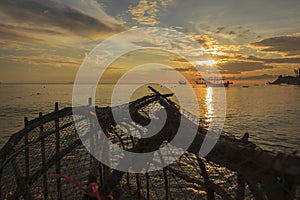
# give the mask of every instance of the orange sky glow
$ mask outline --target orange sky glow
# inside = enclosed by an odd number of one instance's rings
[[[275,79],[279,75],[293,75],[293,70],[300,67],[300,4],[296,0],[281,1],[277,0],[269,1],[254,0],[250,3],[246,1],[238,4],[233,0],[220,1],[193,0],[188,3],[178,0],[162,0],[158,1],[146,0],[125,0],[120,3],[101,0],[47,0],[43,1],[31,0],[13,1],[5,0],[0,2],[0,82],[5,83],[69,83],[74,81],[78,69],[91,50],[104,40],[123,31],[141,27],[158,27],[169,28],[183,33],[193,38],[209,53],[210,59],[204,61],[195,59],[190,63],[180,57],[163,53],[138,52],[129,56],[128,55],[116,60],[103,78],[103,82],[115,82],[121,73],[138,65],[152,62],[165,64],[172,67],[182,73],[192,82],[202,76],[195,72],[192,65],[206,65],[216,66],[224,78],[236,83],[264,83]],[[174,81],[170,77],[170,82]]]

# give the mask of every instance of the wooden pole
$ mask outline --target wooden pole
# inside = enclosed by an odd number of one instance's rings
[[[169,198],[169,186],[167,174],[167,169],[165,168],[163,168],[163,174],[165,185],[165,199],[168,200]]]
[[[92,98],[90,96],[88,99],[88,105],[91,106],[92,106]]]
[[[33,199],[31,192],[31,188],[28,185],[27,179],[22,179],[22,174],[23,174],[20,167],[18,163],[17,164],[16,156],[14,156],[11,161],[12,163],[13,170],[15,175],[17,186],[16,190],[11,199],[20,199],[21,194],[25,200],[29,200]]]
[[[56,155],[58,155],[60,151],[60,139],[59,122],[59,118],[57,118],[55,119],[55,123],[56,135],[55,133],[56,138],[56,142],[55,147],[56,151]],[[56,182],[57,184],[57,199],[60,200],[62,199],[61,182],[61,179],[59,178],[58,177]],[[60,160],[57,160],[56,163],[56,174],[61,174],[61,165]],[[55,112],[58,112],[59,110],[59,106],[57,101],[55,104]]]
[[[98,164],[99,176],[99,180],[102,185],[104,181],[103,179],[103,175],[102,164],[100,161]]]
[[[214,190],[211,189],[211,183],[212,183],[207,172],[206,167],[204,163],[201,158],[197,157],[198,164],[201,170],[205,185],[205,187],[207,195],[207,199],[210,200],[215,200],[215,197]],[[195,156],[197,156],[196,154]]]
[[[46,163],[45,146],[45,139],[43,134],[44,132],[44,128],[42,124],[40,127],[41,149],[42,163],[42,164],[44,167]],[[43,176],[44,195],[44,199],[47,200],[48,198],[48,190],[47,177],[47,173],[45,172]],[[41,111],[39,114],[39,118],[42,118],[43,115]]]
[[[137,198],[140,199],[141,197],[141,185],[140,181],[139,174],[135,174],[136,176],[137,191]]]
[[[94,157],[96,149],[95,148],[96,145],[95,142],[96,129],[95,125],[96,121],[95,116],[88,116],[88,124],[90,124],[89,142],[90,150],[91,154],[90,157],[90,161],[89,174],[88,183],[95,182],[97,181],[97,168],[96,161]],[[90,96],[88,99],[88,106],[91,107],[92,105],[92,99]]]
[[[126,181],[128,188],[130,185],[130,181],[129,172],[127,172],[126,175]]]
[[[25,173],[27,178],[28,178],[30,174],[29,171],[29,151],[28,142],[29,144],[28,137],[28,131],[24,137],[25,142],[24,140],[24,142],[26,147],[25,150]],[[28,122],[28,118],[26,117],[24,117],[24,125],[26,129]]]
[[[145,175],[146,175],[146,191],[147,189],[146,194],[147,200],[151,199],[150,198],[150,190],[149,179],[149,175],[147,171]]]

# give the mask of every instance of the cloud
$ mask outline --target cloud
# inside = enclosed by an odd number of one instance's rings
[[[66,56],[60,55],[33,55],[29,56],[13,55],[1,55],[0,58],[0,60],[3,60],[13,62],[21,62],[26,64],[35,65],[39,66],[46,65],[53,67],[78,67],[82,60],[78,58],[74,58]]]
[[[158,15],[162,8],[164,8],[173,0],[161,0],[157,1],[147,0],[139,0],[137,5],[129,7],[129,12],[132,16],[132,20],[136,21],[137,22],[141,25],[145,25],[150,26],[161,24],[160,23]]]
[[[268,69],[273,68],[273,66],[267,65],[263,63],[259,62],[226,62],[228,63],[223,63],[219,64],[220,68],[221,68],[220,71],[222,74],[239,74],[246,71],[253,71],[263,69]]]
[[[78,10],[74,3],[70,5],[56,1],[44,0],[45,1],[29,0],[18,0],[14,1],[6,0],[2,0],[0,3],[0,12],[10,18],[10,24],[15,24],[30,27],[40,27],[42,30],[35,30],[39,32],[44,29],[49,29],[62,30],[68,33],[68,35],[74,35],[82,37],[94,38],[104,33],[119,31],[123,29],[123,27],[103,14],[103,18],[101,20],[100,16],[95,17],[88,13],[84,13],[84,9]],[[51,34],[48,30],[47,34]],[[97,9],[99,10],[99,6]]]
[[[95,0],[52,0],[61,3],[74,9],[80,11],[80,12],[99,20],[100,21],[104,21],[107,23],[108,23],[113,26],[116,25],[120,25],[120,22],[115,19],[107,14],[103,9],[101,5]]]
[[[276,52],[283,53],[288,56],[300,55],[300,35],[295,35],[297,36],[285,36],[275,37],[264,39],[258,42],[251,43],[251,45],[252,45],[259,48],[261,51],[270,52]]]
[[[0,26],[0,30],[1,40],[9,40],[22,42],[35,43],[42,43],[42,40],[29,36],[24,35],[24,34],[17,31],[12,31],[8,29],[8,30]]]
[[[226,27],[217,27],[215,33],[217,34],[222,32],[225,28]]]
[[[226,77],[226,79],[233,80],[261,80],[268,79],[272,79],[277,77],[277,75],[264,74],[262,75],[253,76],[249,76],[235,77],[237,76]]]
[[[62,35],[62,33],[58,31],[47,29],[45,28],[31,27],[18,26],[9,24],[0,24],[0,29],[3,30],[20,32],[21,31],[25,31],[29,33],[34,33],[49,34],[58,35]]]
[[[192,36],[194,37],[193,38],[200,43],[200,45],[206,49],[210,49],[216,47],[214,46],[218,45],[217,41],[214,39],[205,34],[196,34]]]
[[[4,40],[0,40],[0,44],[1,50],[5,49],[8,50],[12,49],[15,50],[24,50],[28,51],[35,50],[37,49],[31,46],[29,48],[28,45],[21,45],[18,41],[14,41],[5,39]],[[3,34],[1,33],[0,33],[1,36]],[[2,54],[2,50],[1,52]]]
[[[265,63],[300,63],[300,57],[296,57],[282,58],[260,58],[253,56],[249,56],[248,59],[250,60],[257,61],[261,61]]]
[[[154,44],[148,41],[135,41],[137,42],[132,42],[133,44],[138,46],[141,47],[148,47],[146,48],[155,47],[159,47],[159,45]]]
[[[130,8],[129,11],[132,15],[133,16],[132,19],[137,21],[139,24],[146,25],[155,25],[159,24],[159,22],[157,16],[157,12],[159,11],[157,7],[157,2],[149,2],[146,0],[140,0],[138,4],[135,6]]]
[[[235,44],[240,45],[247,44],[256,40],[257,40],[258,34],[257,32],[253,31],[253,26],[249,25],[236,25],[220,26],[216,26],[212,25],[208,26],[206,24],[210,22],[203,22],[195,23],[195,26],[196,32],[201,33],[207,35],[211,38],[218,41],[218,43],[225,45],[230,45]]]
[[[224,31],[228,28],[224,27],[217,27],[215,33],[216,34],[224,33],[229,35],[233,35],[237,33],[233,30],[230,30],[226,32]],[[235,29],[240,29],[243,27],[240,26]]]
[[[0,33],[1,37],[0,40],[2,44],[4,43],[8,43],[7,41],[13,42],[12,41],[24,43],[47,44],[45,43],[47,43],[43,36],[47,35],[50,36],[50,35],[55,36],[61,36],[64,34],[60,32],[44,28],[27,27],[14,25],[6,24],[0,24]],[[38,38],[37,35],[41,35]]]
[[[170,61],[180,62],[187,63],[188,61],[184,58],[173,58],[175,59],[170,59]]]
[[[170,68],[163,68],[163,70],[168,70],[166,71],[171,70],[175,70],[181,72],[197,72],[198,71],[194,66],[190,66],[186,67],[182,66],[183,67],[173,67],[172,69]]]

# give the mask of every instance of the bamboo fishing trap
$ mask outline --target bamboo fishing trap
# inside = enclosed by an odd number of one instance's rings
[[[150,105],[158,103],[167,110],[169,114],[164,128],[151,139],[139,139],[128,134],[128,132],[140,132],[145,130],[132,123],[116,124],[110,107],[96,107],[96,116],[107,137],[122,149],[138,153],[146,151],[153,151],[171,140],[177,132],[174,122],[182,115],[187,126],[198,126],[198,132],[193,142],[186,152],[174,163],[160,170],[144,173],[126,173],[114,170],[104,165],[89,154],[78,135],[74,121],[82,123],[92,133],[90,125],[91,116],[84,112],[80,115],[74,116],[71,107],[64,108],[59,111],[58,104],[55,105],[55,111],[46,115],[40,113],[39,117],[30,121],[25,118],[25,128],[14,134],[0,151],[0,199],[79,199],[86,198],[78,188],[61,178],[51,178],[51,174],[62,174],[68,176],[84,185],[94,182],[99,183],[99,190],[101,194],[111,194],[116,199],[206,199],[210,200],[217,199],[255,199],[259,200],[274,199],[300,199],[299,189],[300,171],[300,157],[295,154],[276,153],[263,150],[248,140],[247,133],[241,140],[227,134],[223,133],[212,151],[204,158],[197,158],[198,152],[207,131],[202,124],[195,124],[195,116],[187,112],[179,111],[178,106],[167,98],[171,95],[164,95],[151,88],[154,93],[129,103],[132,119],[142,126],[148,123],[150,119],[146,113]],[[122,105],[114,108],[117,110],[129,105]]]

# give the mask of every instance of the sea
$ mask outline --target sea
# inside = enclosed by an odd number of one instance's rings
[[[225,89],[226,101],[224,102],[226,107],[226,115],[223,130],[228,133],[238,138],[242,137],[246,131],[250,134],[249,141],[254,142],[257,146],[269,151],[291,153],[300,149],[300,130],[299,126],[300,118],[300,86],[286,85],[255,85],[244,87],[241,85],[230,85],[230,87]],[[39,112],[46,114],[54,111],[54,106],[55,102],[59,102],[59,107],[63,108],[67,106],[72,106],[72,100],[73,84],[1,84],[0,85],[0,149],[12,134],[24,128],[24,117],[26,116],[30,120],[38,117]],[[219,88],[209,88],[198,85],[189,85],[169,84],[163,87],[157,89],[163,93],[171,92],[176,89],[175,97],[182,95],[187,104],[193,111],[193,106],[198,106],[199,110],[199,116],[209,123],[213,118],[217,118],[214,113],[219,109],[220,104],[211,96],[216,93],[223,91]],[[111,84],[102,84],[98,85],[94,101],[95,105],[102,106],[110,105],[111,96],[110,92],[115,86]],[[190,103],[191,99],[184,94],[188,87],[192,87],[197,97],[198,105]],[[138,98],[151,93],[146,87],[141,87],[132,95],[131,100]],[[128,88],[132,88],[132,84],[125,84],[120,87],[123,87],[124,95]]]

